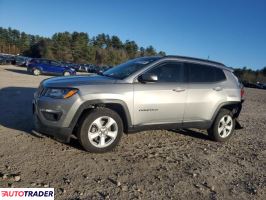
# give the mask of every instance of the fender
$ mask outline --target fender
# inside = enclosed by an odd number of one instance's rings
[[[44,71],[42,66],[38,65],[34,65],[36,66],[32,67],[32,71],[33,69],[37,69],[41,71],[42,73]]]
[[[216,109],[211,119],[211,124],[213,123],[215,119],[218,114],[218,113],[222,107],[227,106],[231,106],[237,109],[235,113],[234,114],[235,117],[237,118],[239,115],[242,108],[242,105],[243,101],[239,102],[241,101],[228,101],[230,102],[225,102],[220,104]]]
[[[70,128],[73,130],[77,123],[84,110],[88,109],[89,108],[93,108],[95,104],[96,105],[113,104],[117,104],[121,105],[123,109],[126,116],[126,123],[128,127],[132,127],[132,122],[130,114],[127,106],[125,102],[121,100],[113,99],[98,99],[94,100],[89,100],[81,104],[77,111],[76,112],[70,124],[69,128]]]

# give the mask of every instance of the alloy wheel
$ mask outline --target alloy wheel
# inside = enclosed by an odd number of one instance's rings
[[[108,116],[102,116],[93,121],[93,122],[90,126],[88,132],[88,137],[92,145],[99,148],[103,148],[108,146],[113,143],[117,136],[118,132],[118,126],[115,120],[112,118]]]
[[[218,133],[220,136],[220,137],[224,138],[228,137],[231,133],[233,128],[233,120],[231,116],[229,115],[224,115],[219,122],[218,127]]]

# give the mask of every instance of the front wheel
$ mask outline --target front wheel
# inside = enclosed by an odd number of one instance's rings
[[[231,137],[235,127],[235,120],[230,110],[225,109],[221,109],[214,122],[212,126],[208,131],[208,133],[212,138],[213,140],[217,141],[222,142],[226,141]]]
[[[121,119],[119,115],[114,111],[110,109],[106,108],[97,108],[91,112],[81,120],[81,124],[78,133],[78,138],[81,144],[85,150],[90,152],[101,153],[109,151],[115,148],[119,142],[122,136],[123,132],[123,124]]]

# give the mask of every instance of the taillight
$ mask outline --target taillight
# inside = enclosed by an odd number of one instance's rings
[[[240,95],[241,95],[241,99],[243,99],[244,95],[244,88],[241,88]]]

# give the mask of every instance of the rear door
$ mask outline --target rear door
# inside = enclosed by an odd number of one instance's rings
[[[50,65],[51,73],[60,75],[63,74],[64,70],[64,67],[62,66],[61,65],[59,62],[54,61],[50,61]]]
[[[185,65],[188,71],[188,80],[187,97],[187,101],[184,114],[184,122],[202,122],[209,121],[219,104],[226,100],[225,89],[224,91],[226,77],[222,69],[207,65],[198,64],[190,63],[186,63]]]
[[[134,84],[134,125],[141,125],[164,124],[181,123],[183,119],[184,108],[186,99],[186,87],[184,71],[184,67],[182,63],[172,61],[168,61],[160,64],[143,73],[147,73],[154,74],[158,76],[158,81],[154,83],[142,83],[138,82]]]
[[[40,60],[38,65],[42,67],[41,68],[42,72],[47,73],[49,73],[50,69],[49,60]]]

